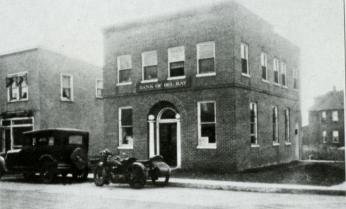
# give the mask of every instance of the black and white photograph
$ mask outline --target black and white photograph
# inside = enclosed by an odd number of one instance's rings
[[[73,0],[0,0],[0,209],[106,209],[110,208],[129,209],[289,209],[335,209],[346,208],[345,93],[345,57],[346,35],[345,0]]]

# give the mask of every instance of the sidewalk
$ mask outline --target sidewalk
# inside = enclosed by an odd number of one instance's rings
[[[209,180],[193,179],[175,178],[171,178],[170,181],[169,186],[177,187],[194,188],[206,189],[223,190],[237,191],[256,192],[279,193],[308,194],[316,194],[335,195],[339,195],[346,196],[346,183],[329,187],[325,186],[298,185],[292,184],[277,184],[245,182],[225,181]]]

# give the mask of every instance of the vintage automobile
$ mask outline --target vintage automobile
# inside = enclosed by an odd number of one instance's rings
[[[96,186],[102,186],[111,182],[114,183],[129,183],[130,187],[135,188],[141,188],[145,185],[147,178],[150,178],[154,184],[161,185],[167,185],[169,180],[171,171],[169,165],[164,162],[162,156],[155,156],[147,160],[138,160],[135,158],[122,155],[115,155],[111,153],[107,148],[99,153],[101,157],[99,162],[98,162],[94,171],[94,182]],[[159,178],[163,178],[163,182],[159,182]]]
[[[56,176],[60,174],[64,177],[70,172],[75,180],[86,180],[88,173],[88,155],[89,133],[86,131],[75,129],[59,128],[57,129],[47,129],[24,132],[24,143],[21,149],[10,150],[0,156],[0,178],[3,173],[22,173],[25,179],[29,179],[33,177],[38,173],[41,179],[45,183],[50,183],[54,180]]]

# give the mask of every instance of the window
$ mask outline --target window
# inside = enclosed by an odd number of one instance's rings
[[[281,62],[281,82],[283,86],[286,86],[286,73],[287,69],[286,68],[286,64],[285,62]]]
[[[249,71],[248,54],[248,45],[244,43],[241,43],[241,60],[242,74],[247,75],[249,75]]]
[[[338,143],[339,141],[339,131],[338,130],[334,130],[333,132],[333,136],[332,141],[334,143]]]
[[[62,74],[61,77],[61,100],[66,101],[73,101],[73,79],[71,75]]]
[[[321,122],[325,122],[327,118],[326,111],[322,111],[321,114]]]
[[[4,130],[3,135],[3,141],[1,142],[2,146],[2,151],[4,151],[21,148],[22,146],[26,144],[28,145],[23,134],[23,132],[29,131],[33,130],[34,126],[34,118],[30,117],[31,118],[13,118],[5,119],[1,120],[0,128],[1,126]]]
[[[250,102],[250,135],[251,145],[258,145],[257,134],[257,103]]]
[[[185,50],[183,46],[179,46],[181,47],[177,47],[169,48],[168,51],[168,69],[169,67],[168,74],[168,78],[185,78],[184,64],[185,60]]]
[[[158,68],[157,66],[158,62],[157,57],[157,51],[148,51],[142,53],[142,81],[157,81],[158,76],[157,73]]]
[[[276,106],[275,105],[272,109],[272,122],[273,138],[273,145],[275,145],[279,144],[278,131],[278,110]]]
[[[201,43],[197,44],[197,58],[198,64],[197,62],[198,68],[198,75],[215,75],[215,43],[213,42],[203,42],[205,43]]]
[[[327,131],[324,130],[322,133],[322,141],[323,143],[327,143]]]
[[[68,137],[68,144],[73,145],[71,144],[76,145],[83,145],[83,136],[79,135],[71,135],[69,136]]]
[[[118,78],[118,84],[124,85],[131,84],[131,72],[132,66],[131,55],[122,55],[117,57]]]
[[[8,95],[8,100],[9,102],[18,101],[24,101],[28,100],[28,83],[27,74],[26,72],[22,72],[20,73],[12,74],[7,76],[6,79],[6,84]]]
[[[332,120],[333,122],[337,122],[338,120],[338,111],[332,111]]]
[[[198,146],[201,148],[216,148],[216,115],[215,102],[213,101],[205,101],[203,102],[198,102],[198,137],[199,141],[198,142]]]
[[[96,80],[96,98],[102,98],[103,84],[103,80]]]
[[[287,110],[286,108],[284,112],[285,116],[285,142],[287,143],[291,143],[290,136],[290,111],[287,107]]]
[[[132,108],[130,107],[121,107],[123,108],[119,108],[119,147],[122,148],[132,148],[133,146],[133,129]]]
[[[278,84],[279,82],[279,60],[276,58],[274,58],[273,61],[273,65],[274,79],[274,83]]]
[[[298,70],[296,69],[294,69],[293,74],[293,87],[294,89],[298,89]]]
[[[262,78],[263,80],[267,80],[267,54],[264,52],[262,52],[261,55],[261,72]]]

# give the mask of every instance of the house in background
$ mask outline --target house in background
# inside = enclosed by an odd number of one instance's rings
[[[206,169],[234,171],[288,162],[298,159],[301,145],[300,136],[301,115],[299,96],[299,48],[275,33],[270,25],[259,17],[240,5],[233,2],[229,2],[179,13],[175,15],[155,18],[107,28],[104,32],[105,56],[104,78],[105,90],[105,144],[113,150],[127,153],[140,159],[144,159],[159,154],[163,156],[170,166],[185,169]]]
[[[344,93],[342,90],[338,91],[334,88],[333,90],[325,94],[315,98],[314,105],[310,108],[309,113],[309,124],[303,128],[303,147],[304,159],[311,159],[334,160],[344,160],[344,151],[340,148],[344,146]]]
[[[0,55],[0,131],[0,151],[5,151],[20,148],[22,144],[22,133],[26,131],[50,128],[58,128],[62,127],[83,129],[90,132],[90,153],[94,154],[102,148],[103,134],[103,127],[102,72],[101,68],[86,63],[75,59],[72,59],[51,51],[39,48],[33,48]]]

